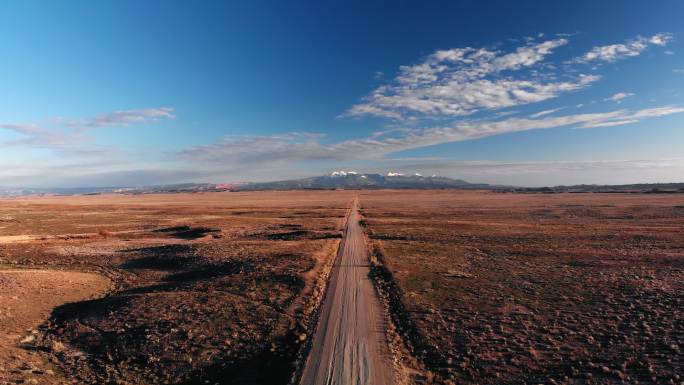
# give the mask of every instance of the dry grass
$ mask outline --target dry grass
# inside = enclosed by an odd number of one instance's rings
[[[432,191],[383,191],[362,193],[361,200],[370,233],[402,290],[402,300],[417,331],[412,338],[418,352],[441,379],[474,384],[564,383],[679,383],[684,364],[680,350],[684,343],[684,195],[565,194],[547,195],[523,195],[480,192]]]
[[[130,196],[108,195],[77,197],[40,197],[0,201],[0,239],[10,240],[0,245],[0,263],[15,268],[36,266],[98,272],[111,278],[116,288],[109,296],[101,299],[64,305],[56,308],[36,339],[36,346],[46,350],[45,357],[55,362],[65,378],[80,383],[212,383],[230,378],[232,383],[287,383],[299,348],[299,336],[308,326],[315,280],[320,268],[332,258],[338,242],[343,218],[354,193],[346,192],[266,192],[254,193],[167,194]],[[21,371],[16,371],[16,380],[23,380]]]
[[[400,298],[416,334],[407,336],[438,381],[477,384],[562,383],[583,384],[640,383],[679,383],[684,342],[684,196],[677,194],[561,194],[527,195],[448,191],[361,191],[361,202],[370,235],[401,289]],[[287,383],[299,348],[299,335],[308,328],[317,278],[334,253],[347,207],[356,192],[317,191],[313,192],[273,192],[42,197],[0,201],[0,265],[13,268],[32,267],[98,272],[109,277],[117,288],[106,298],[58,307],[41,328],[35,342],[67,379],[82,383],[189,383],[230,381],[234,383]],[[21,371],[5,368],[21,380]]]

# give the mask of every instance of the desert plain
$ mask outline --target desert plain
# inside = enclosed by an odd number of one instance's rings
[[[0,384],[297,384],[310,347],[352,204],[357,206],[369,259],[370,278],[383,309],[381,330],[386,333],[395,383],[501,384],[682,384],[684,361],[684,194],[529,194],[449,190],[352,190],[348,191],[289,191],[23,197],[0,199]]]

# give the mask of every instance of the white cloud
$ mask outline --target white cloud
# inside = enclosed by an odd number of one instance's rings
[[[665,46],[673,40],[673,34],[669,33],[659,33],[648,38],[640,36],[624,43],[601,46],[597,46],[579,58],[575,58],[572,62],[579,63],[587,63],[595,61],[611,62],[628,57],[638,56],[646,50],[650,45]]]
[[[256,163],[290,161],[296,161],[308,159],[335,159],[335,153],[321,145],[317,140],[319,135],[307,133],[296,133],[266,136],[229,136],[216,143],[195,147],[181,151],[179,155],[183,158],[202,163]],[[337,154],[341,159],[345,155]]]
[[[73,132],[66,132],[62,130],[49,130],[33,123],[25,124],[4,123],[6,124],[0,124],[0,129],[3,129],[15,132],[22,136],[19,138],[6,141],[1,144],[12,146],[22,145],[42,148],[63,149],[71,145],[81,141],[81,134]]]
[[[405,129],[397,131],[388,131],[388,135],[379,135],[327,144],[320,143],[319,136],[297,133],[269,136],[243,137],[228,137],[218,143],[196,147],[178,153],[185,160],[228,167],[229,163],[235,167],[239,166],[285,164],[309,160],[324,161],[340,161],[354,159],[381,160],[390,154],[412,149],[446,143],[477,139],[496,135],[533,130],[566,127],[595,128],[613,126],[636,122],[643,119],[684,113],[684,106],[664,106],[633,111],[620,110],[597,113],[575,114],[551,117],[532,118],[513,118],[501,120],[482,120],[466,121],[442,127]]]
[[[673,40],[673,34],[671,33],[661,33],[654,35],[648,39],[649,43],[654,45],[661,46],[665,46],[670,42]]]
[[[18,124],[6,123],[4,124],[0,124],[0,128],[16,132],[21,134],[28,135],[33,135],[38,134],[44,131],[38,126],[34,124]]]
[[[634,93],[624,92],[620,92],[613,95],[609,98],[604,99],[604,101],[612,101],[619,104],[620,103],[625,99],[627,98],[635,95]]]
[[[93,118],[80,121],[75,121],[69,122],[69,126],[87,128],[95,128],[111,126],[127,126],[133,124],[139,124],[153,122],[163,119],[175,119],[174,109],[169,107],[163,107],[159,108],[142,109],[128,110],[122,110],[111,112],[97,116]]]
[[[1,144],[15,146],[19,145],[61,150],[78,151],[81,155],[92,151],[92,149],[76,148],[87,140],[85,133],[91,129],[104,127],[125,126],[154,122],[164,119],[174,119],[173,108],[163,107],[158,108],[115,111],[91,118],[82,120],[70,120],[58,119],[45,126],[33,123],[24,124],[8,123],[0,123],[0,129],[11,130],[24,136],[21,138],[8,141]],[[94,153],[101,153],[101,149],[97,149]]]
[[[393,81],[378,87],[340,116],[373,116],[399,121],[422,119],[453,119],[473,114],[480,111],[500,109],[539,102],[557,97],[564,93],[580,90],[599,80],[600,76],[593,74],[572,75],[576,70],[560,72],[553,64],[544,60],[555,51],[569,42],[565,37],[536,43],[528,39],[528,43],[510,52],[470,47],[439,50],[427,56],[421,63],[400,67],[399,72]],[[638,37],[624,43],[595,47],[581,57],[565,62],[566,65],[594,62],[611,62],[622,58],[638,56],[651,46],[665,46],[673,40],[673,33],[660,33],[649,37]]]
[[[529,67],[543,60],[545,56],[551,54],[554,49],[567,44],[569,40],[565,39],[559,39],[555,40],[550,40],[539,44],[517,48],[516,52],[507,54],[494,59],[493,63],[494,71],[515,70],[524,67]]]
[[[680,106],[664,106],[654,108],[644,109],[632,112],[628,112],[623,110],[618,114],[616,116],[604,119],[599,119],[585,122],[581,127],[586,128],[607,127],[635,123],[643,119],[648,118],[660,117],[675,114],[684,113],[684,107]]]
[[[519,47],[509,54],[484,48],[477,49],[468,47],[437,51],[430,55],[421,63],[410,66],[402,66],[393,82],[378,87],[360,103],[351,107],[343,116],[361,116],[368,115],[398,120],[418,117],[427,118],[450,118],[469,115],[482,110],[492,110],[537,102],[556,97],[560,94],[584,88],[600,78],[596,75],[581,75],[561,81],[548,81],[540,74],[523,73],[519,71],[538,65],[557,48],[569,43],[566,39],[557,39]]]
[[[640,119],[645,118],[658,117],[676,114],[684,112],[684,107],[680,106],[665,106],[659,107],[639,110],[630,114],[625,115],[627,118]]]
[[[530,115],[531,118],[538,118],[543,116],[552,114],[563,109],[564,108],[556,108],[554,109],[544,110]]]
[[[617,126],[634,123],[638,122],[638,120],[634,119],[626,119],[624,120],[617,120],[601,122],[588,123],[582,126],[584,128],[589,128],[608,127]]]

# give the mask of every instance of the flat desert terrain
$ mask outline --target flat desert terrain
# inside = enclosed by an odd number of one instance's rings
[[[684,254],[684,195],[678,194],[508,194],[488,192],[432,191],[381,191],[360,193],[366,224],[377,256],[385,262],[384,286],[396,322],[418,358],[437,381],[465,384],[680,384],[684,379]]]
[[[351,192],[268,192],[260,193],[239,193],[69,196],[0,200],[0,325],[3,338],[0,348],[0,383],[74,383],[167,384],[224,383],[245,384],[288,383],[313,314],[326,283],[325,270],[333,263],[346,214],[355,195]]]
[[[683,194],[523,194],[446,190],[247,192],[26,197],[0,200],[0,384],[284,384],[300,382],[364,383],[366,377],[401,384],[682,384],[684,368],[684,198]]]

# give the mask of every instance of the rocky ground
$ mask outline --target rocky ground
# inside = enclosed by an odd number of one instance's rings
[[[20,270],[0,268],[0,341],[0,384],[15,383],[19,380],[31,384],[50,384],[57,383],[59,379],[55,374],[53,366],[46,362],[39,352],[32,348],[39,336],[38,327],[50,314],[53,308],[69,302],[80,301],[104,295],[110,288],[110,281],[99,274],[55,270],[25,269]]]
[[[414,352],[434,375],[435,382],[477,384],[682,384],[684,369],[684,203],[683,194],[654,195],[587,194],[523,195],[476,192],[398,192],[369,192],[361,195],[366,222],[378,255],[384,260],[397,287],[395,316]]]
[[[34,352],[54,371],[55,383],[130,384],[193,384],[197,383],[268,384],[287,383],[294,372],[302,343],[307,341],[310,322],[320,291],[322,269],[334,257],[345,213],[353,195],[346,193],[253,193],[173,194],[153,196],[134,196],[50,197],[0,202],[3,216],[0,236],[25,236],[0,245],[0,263],[13,269],[36,268],[94,272],[112,281],[112,290],[104,297],[67,303],[55,308],[22,348],[24,352]],[[26,383],[36,376],[21,368],[7,376],[9,383]],[[24,299],[30,304],[42,297],[36,297]]]

